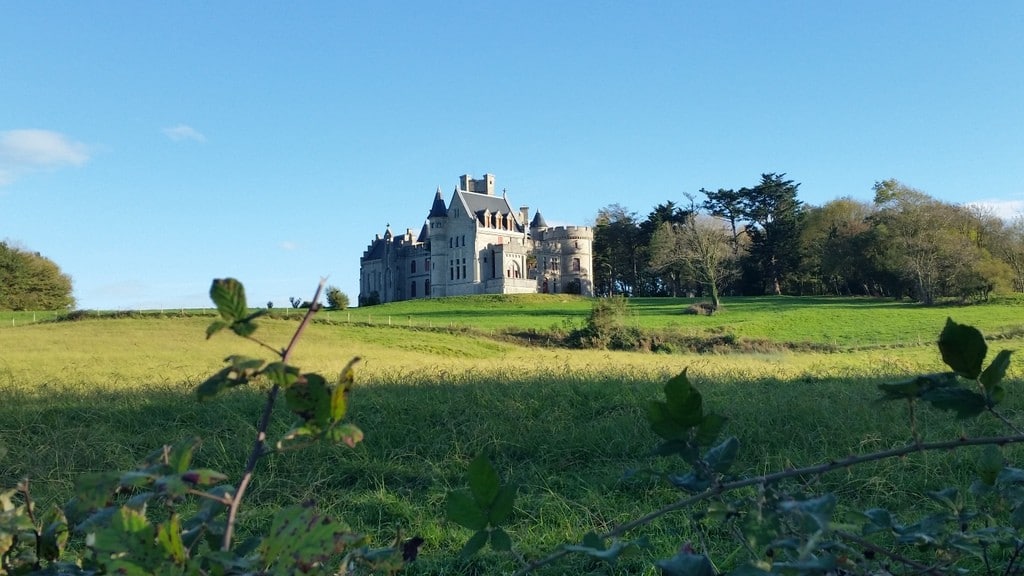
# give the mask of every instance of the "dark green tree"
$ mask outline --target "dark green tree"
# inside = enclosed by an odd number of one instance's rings
[[[595,272],[595,291],[600,294],[625,294],[636,295],[642,270],[645,266],[644,256],[645,248],[635,213],[618,204],[614,204],[599,210],[595,223],[593,252]]]
[[[37,252],[32,252],[10,245],[6,242],[0,242],[0,309],[11,310],[70,310],[76,305],[72,293],[72,285],[71,278],[62,272],[54,262]]]
[[[801,202],[797,198],[798,183],[785,179],[785,174],[768,173],[762,175],[760,183],[752,188],[741,188],[741,204],[744,218],[751,223],[746,229],[750,240],[750,245],[746,260],[745,272],[752,289],[761,293],[781,294],[786,283],[797,271],[800,261],[799,235],[803,211]]]

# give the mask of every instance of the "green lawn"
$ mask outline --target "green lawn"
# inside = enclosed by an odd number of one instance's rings
[[[678,499],[681,494],[653,480],[622,482],[625,470],[684,471],[680,462],[648,456],[657,439],[643,420],[647,402],[660,397],[664,379],[686,369],[704,395],[707,408],[730,417],[726,432],[740,439],[739,473],[754,474],[900,445],[911,437],[903,404],[876,404],[876,383],[942,369],[934,341],[947,316],[979,326],[987,333],[1020,329],[1019,300],[992,306],[929,309],[868,299],[726,299],[727,312],[711,318],[675,314],[684,301],[632,299],[637,322],[643,326],[686,325],[784,341],[821,341],[826,335],[854,349],[865,341],[875,346],[841,353],[788,352],[742,355],[650,354],[523,347],[469,333],[429,330],[417,323],[455,310],[484,330],[523,320],[527,302],[484,302],[476,312],[472,301],[421,301],[365,309],[413,317],[413,327],[357,324],[337,312],[309,329],[293,360],[303,369],[333,375],[353,356],[361,356],[350,416],[367,434],[358,448],[328,447],[271,457],[262,462],[241,519],[246,530],[261,530],[282,504],[309,499],[384,543],[399,530],[426,538],[421,557],[410,573],[489,573],[513,567],[510,558],[489,552],[466,564],[453,559],[470,532],[441,521],[445,491],[463,485],[467,463],[479,452],[488,452],[503,477],[521,486],[511,533],[519,553],[534,559],[590,530],[603,530]],[[40,502],[67,497],[75,477],[86,471],[127,467],[157,446],[197,435],[205,439],[196,464],[222,470],[236,481],[251,444],[264,387],[232,390],[211,401],[198,403],[190,392],[232,352],[267,357],[258,345],[223,334],[204,340],[208,318],[171,316],[40,323],[0,330],[0,443],[8,452],[0,462],[0,487],[28,476]],[[966,489],[973,470],[973,452],[935,453],[829,474],[815,490],[838,492],[847,507],[905,506],[923,492],[956,482]],[[678,511],[630,535],[648,537],[652,546],[619,568],[634,573],[654,573],[650,559],[671,556],[682,542],[700,542],[687,513]],[[934,410],[921,410],[919,426],[928,440],[994,433],[1002,429],[992,418],[962,423]],[[539,298],[552,316],[538,313],[522,326],[542,329],[569,317],[582,323],[590,303],[580,298]],[[1024,407],[1019,391],[1024,372],[1017,356],[1007,375],[1007,414],[1020,423]],[[265,319],[256,335],[275,346],[285,345],[296,320]],[[744,558],[740,545],[722,536],[707,543],[715,558]],[[598,565],[571,558],[543,573],[603,572]],[[991,349],[1022,349],[1024,338],[992,341]],[[281,435],[291,422],[280,409],[270,437]],[[1020,450],[1007,451],[1020,462]]]

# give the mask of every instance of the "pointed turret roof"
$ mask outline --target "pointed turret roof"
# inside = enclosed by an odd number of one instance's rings
[[[428,218],[433,217],[447,217],[447,209],[443,200],[440,187],[438,186]]]
[[[547,228],[548,226],[546,222],[542,216],[540,211],[538,210],[535,215],[530,224],[530,228]]]
[[[423,243],[427,242],[429,238],[429,234],[428,223],[425,221],[418,237],[416,241],[418,243]]]

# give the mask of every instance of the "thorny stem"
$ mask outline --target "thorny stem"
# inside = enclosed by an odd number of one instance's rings
[[[1002,422],[1016,434],[1024,434],[1022,430],[1000,413],[990,406],[987,409],[991,414]]]
[[[229,507],[227,523],[222,543],[222,550],[229,552],[239,507],[250,482],[259,459],[267,453],[266,438],[272,412],[279,390],[279,385],[273,384],[268,392],[267,399],[257,429],[257,436],[247,461],[245,469],[237,490],[232,497]],[[286,365],[295,346],[314,315],[321,308],[316,304],[326,283],[326,277],[321,279],[312,300],[314,304],[306,312],[287,347],[282,351],[274,351],[281,356],[282,361]]]
[[[33,527],[33,532],[35,533],[36,553],[37,562],[36,563],[36,568],[39,568],[38,559],[42,558],[42,539],[38,524],[34,512],[34,506],[29,487],[29,479],[25,478],[19,486],[20,489],[25,499],[25,506],[28,518]]]
[[[1008,576],[1015,565],[1017,560],[1024,549],[1024,541],[1018,541],[1017,546],[1016,546],[1004,571],[1004,575]]]
[[[918,571],[917,573],[923,574],[942,575],[947,573],[947,571],[937,566],[930,566],[916,561],[889,550],[851,533],[843,531],[835,531],[836,535],[845,540],[853,542],[862,547],[883,555],[894,561],[910,567]]]
[[[921,444],[921,437],[918,429],[915,408],[915,398],[908,398],[908,408],[910,425],[913,439],[915,444]]]
[[[807,475],[822,475],[829,472],[871,462],[901,457],[921,452],[958,449],[969,446],[1002,445],[1024,443],[1024,434],[1008,436],[969,438],[963,437],[950,441],[910,444],[902,447],[867,454],[850,456],[842,459],[796,469],[792,468],[760,476],[741,479],[716,485],[700,493],[679,500],[631,521],[619,525],[599,536],[605,539],[619,536],[635,528],[645,525],[666,514],[683,509],[727,492],[750,486],[771,484],[790,478]],[[515,572],[513,576],[522,576],[538,568],[552,563],[568,554],[569,550],[561,548]]]

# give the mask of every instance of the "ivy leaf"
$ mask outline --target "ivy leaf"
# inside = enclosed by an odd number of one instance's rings
[[[489,508],[497,496],[500,489],[500,479],[485,455],[481,453],[470,463],[468,479],[470,489],[476,501],[482,509]]]
[[[445,510],[447,520],[472,530],[481,531],[487,527],[487,515],[468,489],[460,489],[448,493]]]
[[[980,331],[971,326],[956,323],[951,318],[947,318],[946,324],[940,335],[938,343],[943,361],[958,374],[966,378],[973,380],[978,378],[981,372],[983,362],[987,352],[987,346]]]
[[[461,550],[459,555],[461,559],[465,560],[471,557],[484,547],[488,541],[489,537],[488,531],[481,529],[475,533],[473,537],[470,538]]]

